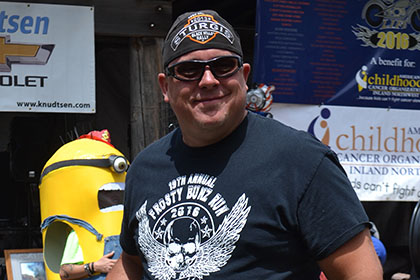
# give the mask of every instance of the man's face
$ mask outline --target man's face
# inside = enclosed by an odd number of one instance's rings
[[[250,70],[250,65],[245,63],[241,69],[232,76],[225,78],[215,78],[208,65],[201,79],[196,81],[180,81],[173,77],[166,77],[163,73],[159,74],[159,81],[165,101],[169,103],[176,115],[183,133],[184,140],[188,145],[195,146],[203,146],[212,143],[206,143],[202,141],[204,139],[196,139],[202,136],[212,142],[216,142],[222,139],[218,138],[227,136],[242,121],[246,114],[245,108],[247,87],[246,83]],[[206,50],[199,50],[188,53],[171,62],[170,65],[183,61],[192,60],[208,60],[227,55],[235,55],[232,52],[219,49],[210,49]]]

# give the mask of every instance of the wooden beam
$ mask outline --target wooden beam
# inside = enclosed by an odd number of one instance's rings
[[[135,37],[142,37],[146,36],[157,37],[164,37],[169,29],[172,21],[172,2],[163,0],[108,0],[13,0],[12,2],[47,4],[75,5],[90,6],[94,6],[94,12],[95,34],[100,35]],[[8,2],[10,1],[0,0],[0,2]]]
[[[124,0],[114,1],[116,0],[96,0],[94,5],[95,9],[95,33],[101,35],[114,35],[130,37],[142,37],[146,36],[159,37],[164,37],[169,29],[171,24],[172,18],[171,19],[172,8],[171,3],[167,1],[146,1]]]
[[[133,158],[148,145],[155,141],[167,133],[169,124],[168,117],[169,108],[164,102],[157,79],[157,74],[163,70],[162,61],[161,50],[163,42],[163,38],[158,38],[145,37],[141,38],[130,38],[130,84],[131,89],[130,98],[130,114],[131,136],[131,149],[130,153]]]

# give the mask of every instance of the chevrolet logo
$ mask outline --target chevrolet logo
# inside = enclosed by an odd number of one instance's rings
[[[0,36],[0,72],[11,72],[11,64],[21,64],[42,65],[46,64],[53,50],[55,45],[50,44],[50,45],[24,44],[10,43],[10,36],[6,36],[4,37]]]

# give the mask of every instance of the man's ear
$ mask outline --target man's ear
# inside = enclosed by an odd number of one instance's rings
[[[251,67],[250,64],[246,63],[243,64],[243,69],[242,73],[244,78],[245,83],[245,87],[247,91],[248,89],[248,87],[246,83],[248,79],[249,75],[251,71]]]
[[[251,70],[251,67],[249,63],[244,63],[243,66],[243,74],[245,81],[247,81]]]
[[[167,76],[163,73],[159,73],[158,76],[158,80],[164,100],[167,103],[169,103],[168,92],[168,83],[166,77]]]

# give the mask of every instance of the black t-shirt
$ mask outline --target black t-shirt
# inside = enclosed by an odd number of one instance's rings
[[[190,148],[183,143],[180,130],[176,130],[148,147],[137,156],[127,174],[124,217],[120,241],[123,249],[129,254],[139,254],[143,261],[145,279],[171,280],[178,279],[318,279],[320,271],[316,261],[326,257],[366,227],[368,219],[333,151],[305,132],[297,131],[274,120],[249,112],[247,117],[231,135],[216,144],[201,148]]]

